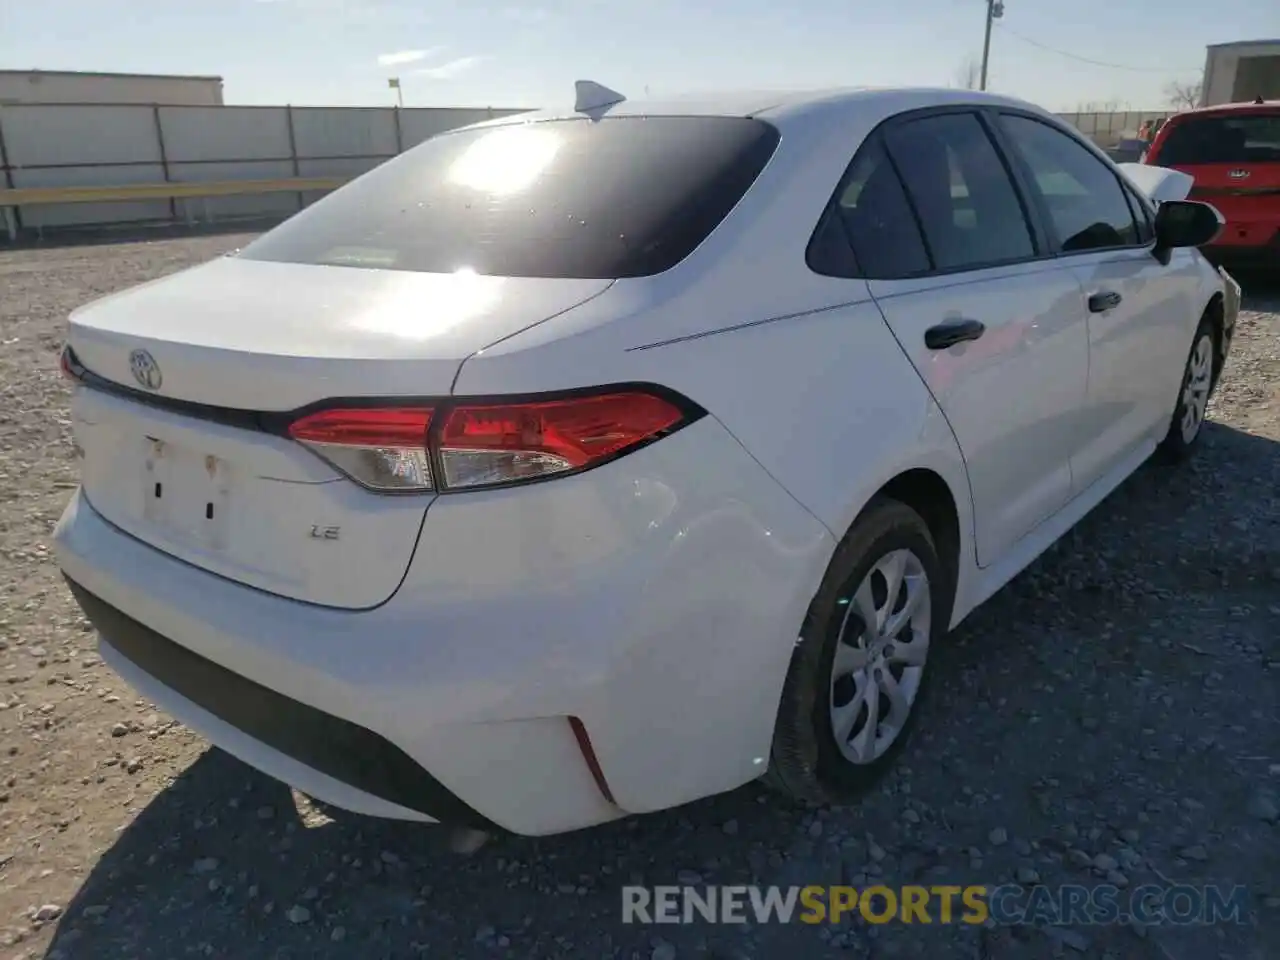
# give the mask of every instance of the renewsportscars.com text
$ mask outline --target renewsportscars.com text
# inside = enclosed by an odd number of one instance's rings
[[[850,886],[761,886],[656,887],[630,886],[622,887],[622,919],[624,923],[664,924],[713,923],[839,923],[853,919],[875,924],[898,923],[980,925],[990,921],[1001,925],[1044,924],[1090,925],[1137,922],[1147,925],[1195,925],[1245,922],[1249,894],[1243,886],[1143,885],[1127,891],[1111,884],[1021,887],[1012,885],[869,886],[861,889]]]

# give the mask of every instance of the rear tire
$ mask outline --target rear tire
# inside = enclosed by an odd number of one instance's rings
[[[838,546],[811,606],[784,683],[765,785],[796,802],[812,804],[847,803],[864,793],[887,771],[906,744],[928,685],[928,652],[947,631],[952,587],[925,521],[902,502],[880,497],[871,502]]]
[[[1216,330],[1210,318],[1204,317],[1197,328],[1181,379],[1177,400],[1166,435],[1159,447],[1160,458],[1169,463],[1180,463],[1190,458],[1197,448],[1207,413],[1207,406],[1216,381]]]

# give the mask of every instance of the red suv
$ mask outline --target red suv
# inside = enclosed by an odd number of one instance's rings
[[[1179,113],[1166,122],[1154,139],[1142,162],[1187,172],[1195,181],[1190,198],[1212,204],[1226,220],[1226,226],[1215,242],[1201,250],[1211,261],[1222,264],[1265,267],[1280,270],[1280,102],[1224,105]]]

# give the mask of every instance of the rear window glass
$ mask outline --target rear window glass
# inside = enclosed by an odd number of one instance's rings
[[[600,279],[653,275],[670,268],[690,254],[717,226],[747,191],[772,155],[780,136],[774,127],[755,119],[728,117],[625,117],[534,122],[441,134],[379,167],[248,244],[239,254],[248,259],[408,271],[445,272],[468,269],[484,275]]]
[[[1171,123],[1166,140],[1160,149],[1156,162],[1166,166],[1221,163],[1238,164],[1280,162],[1280,112],[1273,114],[1260,114],[1191,118]]]

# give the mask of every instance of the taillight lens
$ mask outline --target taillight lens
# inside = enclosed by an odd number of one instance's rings
[[[300,418],[291,425],[288,433],[363,486],[380,492],[411,492],[502,486],[583,471],[629,452],[690,422],[697,415],[675,401],[640,388],[537,401],[509,403],[447,403],[433,407],[349,408],[323,410]],[[433,476],[432,464],[437,463],[440,473]]]
[[[59,360],[60,371],[63,377],[74,382],[81,380],[81,369],[69,345],[66,345],[61,352]]]
[[[304,416],[290,425],[289,433],[339,470],[369,489],[384,492],[418,492],[431,490],[433,486],[431,463],[427,447],[427,433],[431,423],[432,410],[421,408],[387,408],[365,409],[326,409]]]
[[[591,467],[671,430],[684,420],[684,413],[670,401],[645,392],[626,392],[533,403],[459,406],[450,410],[439,431],[438,442],[445,485],[451,488],[472,488],[546,477]]]

